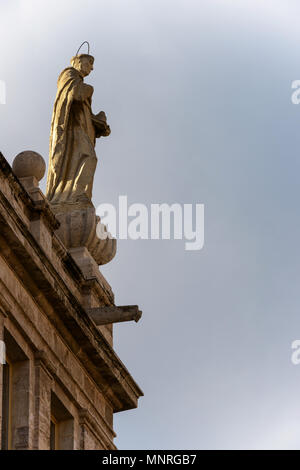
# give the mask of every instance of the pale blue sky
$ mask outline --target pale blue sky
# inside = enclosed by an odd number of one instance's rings
[[[0,78],[7,84],[7,104],[0,106],[0,149],[10,163],[18,152],[27,149],[39,151],[47,161],[49,129],[57,77],[83,40],[89,40],[95,59],[94,71],[87,80],[95,87],[93,101],[94,111],[105,110],[112,129],[112,136],[97,143],[98,165],[93,199],[96,206],[102,202],[116,203],[119,195],[127,194],[129,203],[205,203],[205,248],[198,252],[186,252],[183,241],[120,241],[116,258],[101,270],[113,287],[118,305],[138,304],[145,314],[140,322],[117,325],[115,329],[115,349],[145,393],[136,410],[115,415],[116,443],[120,449],[140,448],[155,449],[300,448],[300,368],[291,364],[291,341],[300,338],[299,180],[300,166],[300,107],[291,103],[291,82],[300,78],[300,4],[295,0],[157,0],[63,1],[33,0],[13,1],[0,0]]]

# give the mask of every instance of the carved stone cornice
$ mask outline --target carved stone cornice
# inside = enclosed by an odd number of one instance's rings
[[[45,252],[32,234],[26,218],[41,216],[48,217],[53,231],[55,227],[55,219],[46,203],[37,207],[12,171],[11,167],[0,152],[0,182],[5,191],[0,191],[0,222],[1,234],[8,241],[7,245],[0,245],[1,254],[11,268],[24,284],[41,309],[47,313],[47,306],[51,305],[53,311],[48,313],[48,318],[93,379],[105,397],[111,404],[114,412],[135,408],[139,397],[144,394],[135,382],[126,368],[101,332],[90,318],[70,286],[75,285],[80,289],[86,281],[76,263],[68,253],[63,253],[63,249],[57,241],[53,241],[53,247],[57,247],[63,255],[61,262],[69,282],[63,278],[51,258]],[[106,298],[106,305],[113,303],[106,292],[102,291],[102,295]]]

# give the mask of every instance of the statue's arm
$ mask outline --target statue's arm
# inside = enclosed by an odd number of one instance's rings
[[[92,121],[95,129],[96,137],[97,138],[99,138],[103,136],[109,136],[111,132],[110,127],[107,123],[106,116],[103,110],[96,115],[92,114]]]

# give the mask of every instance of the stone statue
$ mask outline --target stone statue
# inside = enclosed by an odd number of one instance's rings
[[[80,54],[72,58],[70,67],[63,70],[59,77],[57,92],[52,118],[50,140],[50,149],[46,196],[51,204],[73,204],[79,202],[90,203],[92,196],[92,186],[97,163],[97,157],[94,149],[96,138],[110,135],[110,129],[106,122],[106,117],[103,111],[96,115],[92,114],[91,106],[93,87],[84,83],[84,79],[93,69],[94,57],[88,54]]]
[[[93,70],[94,58],[90,55],[88,50],[88,54],[76,54],[71,61],[71,66],[62,71],[58,80],[58,86],[51,125],[49,163],[46,196],[55,215],[60,224],[59,228],[56,233],[72,255],[76,257],[79,264],[85,266],[89,257],[92,264],[101,265],[107,263],[116,255],[116,240],[111,237],[97,215],[92,200],[92,191],[94,175],[97,163],[97,157],[94,149],[96,138],[110,135],[110,128],[107,124],[105,113],[102,111],[94,116],[91,107],[93,87],[83,82],[84,78]]]

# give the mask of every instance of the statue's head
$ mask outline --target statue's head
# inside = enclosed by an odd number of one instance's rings
[[[74,56],[71,60],[71,64],[83,77],[88,76],[93,69],[94,59],[94,57],[88,54],[81,54]]]

